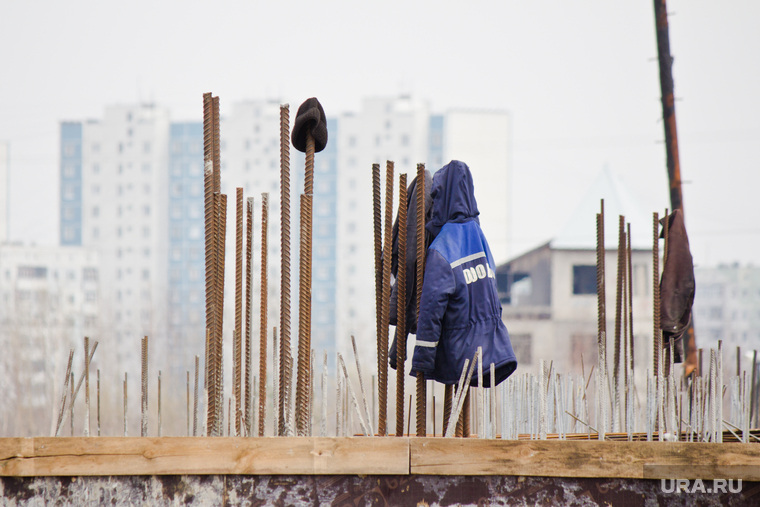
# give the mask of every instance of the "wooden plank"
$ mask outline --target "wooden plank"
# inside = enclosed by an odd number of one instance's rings
[[[40,437],[19,439],[0,439],[0,476],[75,476],[209,474],[265,474],[280,475],[306,474],[310,475],[339,474],[405,475],[409,473],[409,447],[407,438],[308,438],[304,437],[278,438],[227,438],[183,437],[146,438],[134,437]]]
[[[425,475],[505,475],[563,477],[610,478],[670,478],[697,479],[730,478],[756,481],[760,480],[760,446],[752,444],[730,443],[640,442],[562,441],[513,441],[441,438],[410,438],[410,473]]]

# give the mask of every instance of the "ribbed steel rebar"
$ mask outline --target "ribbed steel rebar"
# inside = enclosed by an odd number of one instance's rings
[[[252,387],[251,383],[252,353],[252,291],[253,287],[252,268],[253,224],[253,209],[254,201],[252,197],[249,197],[246,202],[246,270],[245,281],[246,285],[245,306],[245,373],[244,377],[245,389],[245,405],[244,403],[246,434],[248,436],[252,435]]]
[[[260,438],[264,436],[265,426],[267,393],[266,389],[267,381],[267,349],[268,325],[267,321],[268,305],[268,276],[267,272],[268,266],[268,211],[269,193],[262,193],[261,226],[261,242],[260,307],[259,382],[260,386],[259,391],[259,411],[258,430]],[[277,389],[274,385],[272,389]]]
[[[243,304],[243,225],[244,221],[243,214],[243,187],[236,187],[236,224],[235,275],[235,326],[233,346],[233,393],[235,400],[235,436],[241,436],[240,417],[242,413],[243,380],[242,367],[243,324],[242,326]]]
[[[186,427],[187,425],[186,435],[189,436],[191,435],[190,430],[191,408],[190,397],[190,374],[189,369],[186,373]]]
[[[657,212],[653,212],[653,243],[652,256],[653,267],[652,271],[653,295],[653,373],[655,377],[659,377],[660,373],[660,355],[662,350],[660,328],[660,303],[659,270],[659,216]]]
[[[376,336],[377,344],[377,360],[378,382],[379,380],[379,372],[382,367],[381,337],[382,321],[382,219],[380,165],[376,163],[372,165],[372,185],[374,252],[375,282]],[[373,408],[373,419],[374,417],[374,406]]]
[[[397,289],[397,314],[396,339],[396,436],[403,436],[405,394],[404,390],[406,350],[406,259],[407,237],[407,174],[400,174],[399,189],[398,228],[398,236]]]
[[[310,351],[311,347],[310,332],[311,310],[311,252],[310,235],[312,204],[312,194],[302,194],[300,204],[300,241],[299,278],[299,322],[298,355],[296,394],[296,426],[298,436],[306,436],[308,432],[308,415],[309,399],[308,392],[310,381]],[[311,142],[313,152],[313,138]],[[312,167],[313,165],[313,153],[312,154]]]
[[[197,354],[195,357],[194,386],[193,405],[193,417],[192,436],[197,436],[198,418],[198,411],[199,389],[199,357]]]
[[[216,248],[216,212],[214,195],[216,178],[215,171],[217,129],[218,123],[215,117],[214,99],[211,93],[204,93],[203,98],[204,154],[204,223],[205,245],[205,274],[206,338],[204,376],[204,381],[207,391],[207,417],[209,421],[213,421],[215,412],[215,400],[213,385],[215,385],[213,362],[213,349],[212,345],[216,327],[215,322],[216,312],[215,308]]]
[[[416,188],[417,194],[416,213],[417,219],[416,230],[416,315],[419,319],[420,305],[424,275],[425,255],[425,165],[421,163],[417,165],[417,183]],[[416,433],[418,437],[422,437],[426,436],[426,418],[427,414],[426,405],[426,382],[423,374],[418,374],[416,380]]]
[[[58,436],[65,411],[67,398],[73,360],[74,349],[70,349],[62,392],[60,408],[54,433],[54,436]]]
[[[157,399],[157,414],[158,434],[157,432],[158,437],[162,437],[162,425],[161,402],[161,372],[159,369],[158,374]]]
[[[97,436],[101,436],[101,409],[100,411],[101,406],[100,399],[101,401],[100,392],[101,392],[100,387],[100,369],[96,369],[97,379],[97,432]]]
[[[74,374],[72,371],[70,380],[71,394],[71,402],[69,407],[70,417],[70,436],[74,437],[74,400],[75,396],[74,391]]]
[[[148,337],[145,335],[142,341],[141,360],[142,369],[141,372],[141,436],[146,438],[148,429]]]
[[[213,436],[222,436],[223,432],[224,405],[223,380],[223,316],[224,302],[226,227],[227,194],[215,194],[217,202],[217,223],[216,230],[217,234],[216,243],[217,252],[216,256],[215,299],[215,320],[216,328],[213,342],[214,348],[213,357],[214,361],[213,365],[215,372],[214,394],[216,399],[216,410],[213,423],[214,431]],[[212,427],[211,422],[208,427]]]
[[[452,406],[452,402],[453,386],[447,383],[444,387],[444,399],[443,412],[442,431],[442,435],[446,434],[448,427],[448,423],[451,413]]]
[[[619,413],[619,408],[621,405],[621,373],[620,366],[622,346],[621,340],[623,307],[623,297],[625,266],[626,247],[625,230],[625,219],[623,215],[619,215],[619,225],[617,263],[616,291],[615,324],[613,360],[613,371],[614,405],[615,410],[613,417],[618,419],[618,423],[620,422]],[[612,431],[621,431],[617,425]]]
[[[383,253],[382,312],[380,355],[378,377],[379,389],[378,393],[379,417],[378,430],[379,436],[387,436],[387,376],[388,338],[390,313],[389,309],[390,301],[391,258],[392,236],[393,204],[394,170],[394,165],[393,161],[387,161],[386,170],[385,209]]]
[[[290,354],[290,326],[291,322],[290,305],[290,281],[290,171],[289,148],[290,144],[289,125],[289,104],[280,105],[280,166],[281,242],[280,329],[280,350],[279,421],[278,434],[284,437],[289,420],[289,389],[292,376],[288,359]]]
[[[89,376],[90,365],[89,356],[89,337],[85,336],[84,339],[84,364],[85,386],[85,415],[84,436],[90,436],[90,399]]]
[[[597,387],[597,406],[599,433],[601,439],[606,431],[607,420],[606,413],[608,399],[605,393],[609,391],[607,383],[606,336],[606,301],[605,278],[605,247],[604,226],[605,222],[604,215],[604,200],[601,199],[601,211],[597,216],[597,240],[596,263],[597,271],[596,275],[597,287],[598,327],[597,331],[598,351],[598,376],[600,380]]]
[[[128,391],[127,387],[128,385],[127,381],[128,379],[126,371],[124,375],[123,388],[123,436],[128,436],[127,413],[128,415]]]
[[[462,437],[467,438],[471,435],[471,390],[469,387],[469,380],[464,388],[465,390],[465,394],[464,403],[462,409],[463,413],[462,422]]]
[[[360,388],[365,412],[371,436],[374,435],[373,424],[372,420],[373,416],[370,411],[365,388],[364,386],[362,373],[355,338],[353,334],[351,337],[352,345]]]
[[[629,305],[628,309],[629,315],[629,335],[630,370],[633,371],[635,363],[634,345],[633,310],[633,296],[632,257],[632,245],[631,226],[629,222],[627,225],[627,256],[628,278],[628,297]]]

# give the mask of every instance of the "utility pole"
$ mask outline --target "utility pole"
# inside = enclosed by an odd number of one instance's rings
[[[673,58],[670,52],[669,35],[666,0],[654,0],[661,94],[667,161],[667,167],[670,191],[670,201],[672,210],[680,209],[684,212],[681,174],[679,156],[675,109],[674,86],[673,82],[672,69]],[[692,321],[685,335],[684,342],[684,352],[685,358],[684,373],[687,377],[696,367],[697,363],[695,335]]]

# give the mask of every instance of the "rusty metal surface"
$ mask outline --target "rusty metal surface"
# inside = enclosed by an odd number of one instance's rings
[[[290,353],[290,329],[291,317],[290,308],[291,302],[290,295],[291,285],[290,248],[291,244],[290,219],[290,171],[289,148],[290,144],[289,125],[289,104],[280,105],[280,173],[281,249],[280,321],[279,396],[278,418],[279,424],[278,435],[285,436],[289,429],[289,393],[291,374],[289,357]]]
[[[400,174],[399,187],[398,229],[397,288],[397,314],[396,339],[396,436],[402,436],[404,432],[405,371],[406,351],[406,270],[407,228],[407,174]]]
[[[0,478],[0,496],[7,505],[103,505],[107,504],[162,505],[338,506],[443,506],[570,505],[587,506],[602,505],[625,506],[733,506],[756,505],[760,496],[760,483],[743,482],[741,493],[664,493],[659,480],[619,479],[581,479],[502,476],[482,477],[398,476],[164,476]]]
[[[388,340],[390,316],[389,308],[390,304],[391,258],[393,207],[394,161],[387,161],[386,170],[385,203],[382,262],[383,270],[382,289],[380,343],[378,366],[378,436],[387,436],[387,407],[388,353]]]
[[[381,193],[380,166],[376,162],[372,167],[373,217],[374,255],[375,279],[376,330],[377,349],[378,373],[382,367],[381,337],[382,321],[382,222]],[[373,406],[373,418],[375,411]]]
[[[243,305],[243,228],[244,221],[243,216],[243,203],[244,199],[242,187],[237,187],[236,191],[235,264],[235,329],[233,335],[233,393],[235,400],[235,436],[241,436],[242,396],[243,392],[242,387],[243,376],[242,371],[242,363],[243,329],[242,325]]]
[[[264,436],[266,411],[267,359],[267,340],[268,334],[267,325],[268,299],[267,295],[268,291],[268,277],[267,273],[268,265],[267,251],[268,245],[268,211],[269,193],[262,193],[261,224],[261,264],[260,268],[261,272],[260,277],[260,330],[259,367],[259,395],[258,432],[259,436]]]
[[[425,165],[421,163],[417,165],[417,188],[416,215],[417,219],[416,226],[416,281],[417,285],[416,296],[416,314],[419,318],[421,296],[423,283],[425,258]],[[426,391],[426,382],[423,374],[418,373],[416,381],[416,436],[421,437],[426,436],[427,430],[426,418],[427,414]]]

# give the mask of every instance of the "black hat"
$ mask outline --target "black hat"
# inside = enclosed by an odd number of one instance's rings
[[[302,152],[306,152],[306,143],[307,135],[310,131],[314,139],[315,145],[315,152],[319,152],[323,150],[327,144],[328,136],[326,118],[323,108],[317,99],[313,97],[306,100],[298,109],[292,134],[292,143],[295,148]]]

